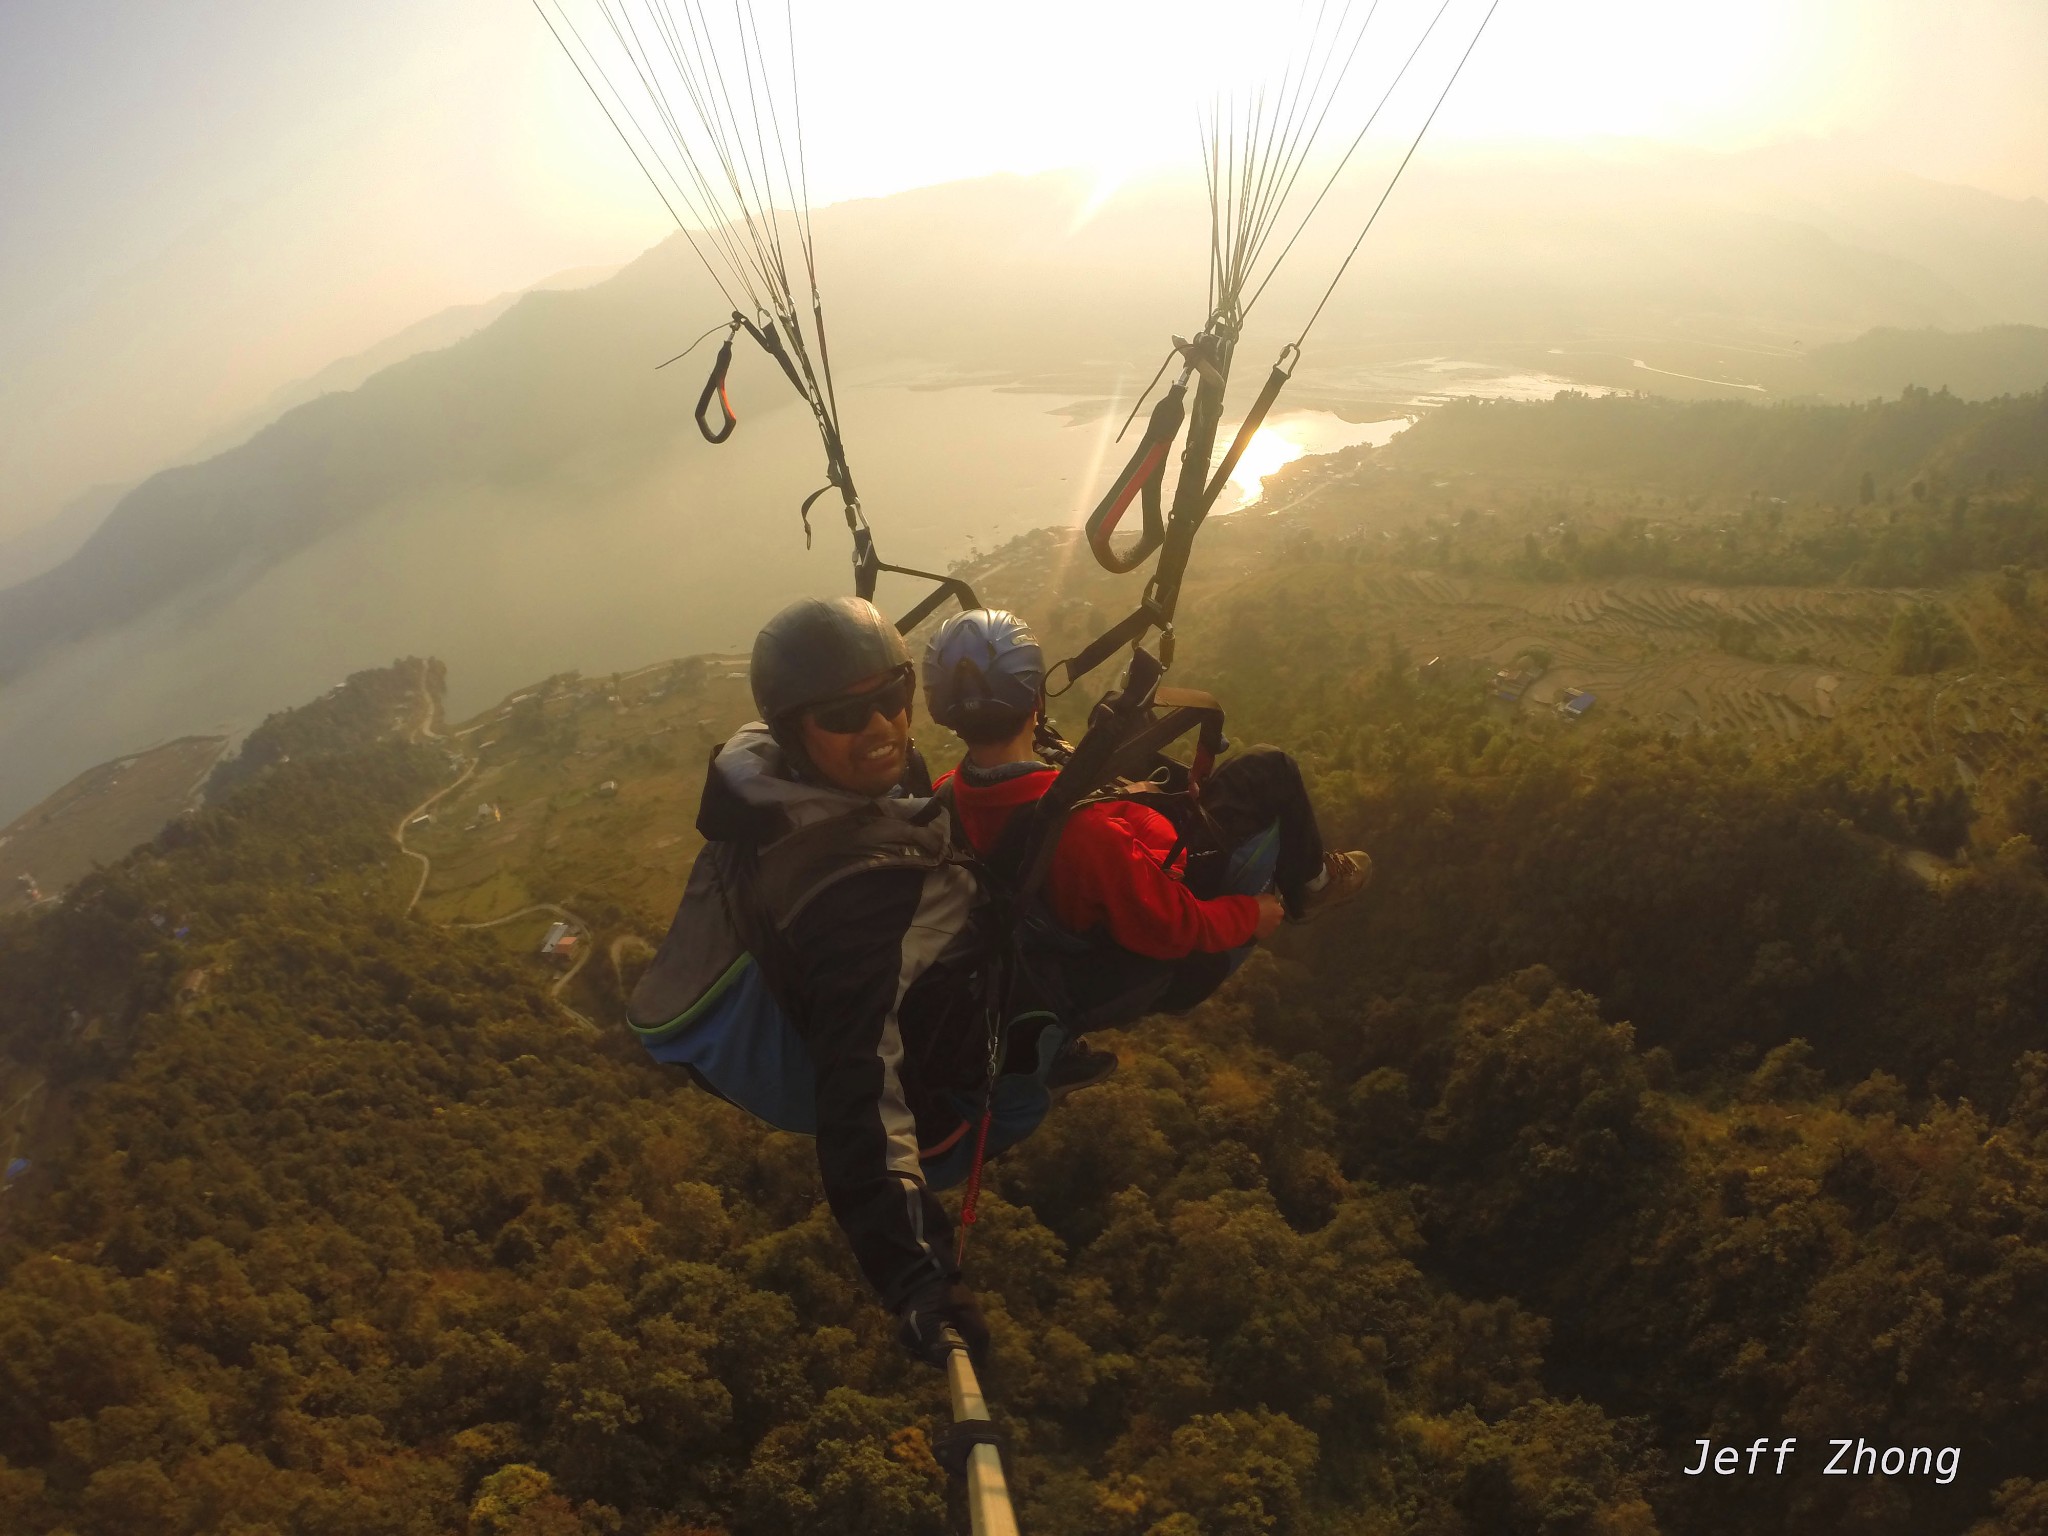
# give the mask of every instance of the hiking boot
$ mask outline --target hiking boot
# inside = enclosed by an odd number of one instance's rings
[[[1099,1083],[1115,1072],[1119,1059],[1113,1052],[1097,1050],[1087,1045],[1084,1039],[1077,1038],[1061,1049],[1050,1067],[1045,1084],[1055,1101],[1072,1091]]]
[[[1325,879],[1321,888],[1305,891],[1301,897],[1298,921],[1308,921],[1355,898],[1371,882],[1372,862],[1369,855],[1361,850],[1326,853],[1324,863]]]

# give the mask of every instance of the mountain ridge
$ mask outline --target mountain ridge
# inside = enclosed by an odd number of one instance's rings
[[[697,360],[655,373],[725,306],[675,237],[601,285],[527,296],[486,329],[291,412],[230,453],[160,475],[134,489],[72,561],[0,594],[0,730],[35,733],[6,788],[15,809],[87,765],[137,745],[110,715],[67,735],[66,712],[149,688],[147,738],[257,717],[368,653],[451,650],[460,640],[441,590],[482,605],[458,674],[477,677],[484,654],[524,643],[489,618],[525,606],[535,581],[559,590],[558,623],[602,581],[604,562],[639,562],[647,538],[724,550],[739,534],[738,497],[769,523],[815,485],[790,395],[758,355],[736,355],[733,394],[746,422],[735,445],[712,457],[688,426]],[[1599,192],[1656,191],[1657,167],[1577,165],[1511,177],[1449,157],[1404,185],[1352,282],[1338,293],[1289,394],[1293,402],[1369,420],[1416,412],[1437,359],[1477,358],[1539,382],[1713,398],[1812,395],[1821,384],[1805,353],[1886,324],[1967,323],[1984,307],[1956,301],[1957,283],[1884,247],[1833,266],[1843,230],[1904,198],[1933,197],[1963,240],[1974,219],[2012,226],[2011,251],[2048,253],[2040,212],[1891,175],[1834,189],[1830,165],[1794,158],[1687,158],[1685,178],[1705,186],[1682,227],[1660,231],[1668,190],[1627,224],[1579,217]],[[1202,206],[1183,184],[1133,184],[1090,212],[1091,186],[1072,176],[1008,176],[819,209],[821,262],[850,440],[887,549],[908,548],[941,565],[965,553],[979,484],[993,485],[1008,534],[1085,506],[1095,428],[1028,435],[1022,422],[1064,402],[991,395],[1002,410],[917,389],[1005,381],[1102,407],[1143,381],[1156,345],[1198,309]],[[729,605],[675,571],[674,638],[585,631],[570,659],[600,665],[661,649],[707,649],[735,642]],[[1833,200],[1796,239],[1804,277],[1773,267],[1796,191],[1819,183]],[[1734,317],[1799,309],[1799,293],[1822,294],[1834,329],[1749,333]],[[269,692],[213,681],[227,656],[260,648],[276,659]],[[1294,259],[1308,277],[1354,210],[1341,189]],[[777,547],[777,583],[818,581],[798,542]],[[578,547],[564,586],[533,551],[558,540]],[[1257,325],[1287,320],[1299,295],[1282,274]],[[636,582],[631,611],[658,612],[668,596],[654,579]],[[1248,365],[1278,339],[1254,328],[1240,353]],[[1580,321],[1604,313],[1624,329],[1581,334]],[[307,632],[316,608],[348,636]]]
[[[835,335],[841,355],[865,364],[934,355],[1004,369],[1072,368],[1076,337],[1085,339],[1082,357],[1107,347],[1150,346],[1128,300],[1165,246],[1155,233],[1187,222],[1188,200],[1166,183],[1132,188],[1083,223],[1074,223],[1083,190],[1071,176],[996,177],[841,204],[820,211],[826,279],[835,283]],[[374,504],[400,482],[396,477],[359,486],[347,509],[333,504],[313,481],[321,464],[405,458],[407,422],[438,418],[450,430],[447,462],[416,466],[449,477],[487,473],[492,466],[464,462],[457,429],[489,431],[509,452],[548,441],[533,418],[492,419],[499,381],[485,367],[553,366],[580,351],[576,337],[526,329],[535,353],[529,361],[500,346],[471,348],[548,290],[527,290],[511,300],[441,312],[362,355],[365,360],[427,326],[438,334],[463,313],[488,322],[442,349],[481,366],[406,373],[390,379],[375,370],[347,394],[374,386],[378,394],[410,385],[409,398],[390,412],[399,441],[387,447],[357,437],[362,414],[316,397],[314,418],[300,417],[305,403],[290,409],[248,441],[200,463],[162,471],[127,495],[98,534],[67,560],[89,567],[38,589],[34,578],[0,594],[0,677],[19,671],[44,646],[102,625],[109,614],[128,618],[242,541],[260,560],[316,540],[340,519]],[[1817,260],[1824,269],[1863,262],[1865,272],[1845,287],[1868,292],[1866,303],[1891,304],[1904,320],[1926,325],[1932,307],[1967,313],[1975,301],[1964,301],[1948,278],[1925,286],[1934,270],[1883,245],[1921,247],[1927,215],[1899,219],[1861,254],[1840,244],[1841,232],[1869,224],[1850,193],[1837,186],[1813,187],[1813,173],[1784,155],[1699,161],[1703,188],[1696,218],[1727,202],[1730,231],[1754,216],[1730,201],[1739,193],[1755,202],[1774,180],[1792,182],[1795,213],[1802,197],[1826,214],[1807,229],[1783,213],[1764,214],[1747,265],[1758,273]],[[1581,211],[1611,180],[1646,188],[1655,180],[1637,167],[1560,165],[1533,189],[1490,185],[1482,172],[1453,158],[1434,180],[1406,190],[1407,222],[1393,221],[1381,240],[1398,275],[1383,314],[1422,302],[1443,308],[1442,277],[1411,248],[1444,207],[1523,210],[1516,217],[1555,219],[1539,192],[1570,199]],[[675,236],[602,282],[578,291],[611,299],[625,293],[648,305],[642,327],[682,335],[705,307],[703,275],[678,250]],[[1964,188],[1921,183],[1921,195],[1960,217],[1991,222],[2048,260],[2048,210],[2002,209],[2001,200]],[[597,388],[614,410],[629,411],[646,395],[582,370],[542,387],[556,413],[574,411]],[[122,574],[121,540],[151,537],[153,523],[169,523],[200,547],[181,555],[175,539],[154,541],[146,580]],[[1311,233],[1296,267],[1312,266],[1341,231],[1358,190],[1344,187]],[[279,476],[269,493],[281,505],[275,518],[255,518],[245,499],[253,460]],[[629,331],[603,299],[580,312],[619,340]],[[648,262],[673,274],[674,292],[665,297],[641,279]],[[1342,294],[1329,328],[1364,314],[1358,293]],[[1668,275],[1704,299],[1706,270],[1683,276],[1688,255]],[[1071,271],[1084,256],[1098,276],[1092,284],[1074,285]],[[1525,299],[1563,278],[1530,268],[1537,286],[1524,285]],[[961,273],[997,303],[967,300]],[[1817,293],[1840,282],[1801,278],[1800,292]],[[1902,178],[1878,179],[1883,196],[1913,184]],[[1467,241],[1450,241],[1450,270],[1456,271]],[[285,533],[292,503],[304,526]],[[343,359],[302,387],[359,360]],[[619,345],[613,367],[639,349]],[[520,452],[499,473],[533,460]],[[934,294],[956,295],[951,304],[933,305]],[[1489,286],[1476,277],[1465,284],[1474,293]],[[1156,299],[1136,314],[1160,314]],[[905,240],[906,229],[923,231],[923,240]]]

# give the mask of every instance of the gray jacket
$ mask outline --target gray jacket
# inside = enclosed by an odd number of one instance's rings
[[[814,1127],[826,1196],[868,1279],[891,1307],[951,1266],[949,1219],[926,1187],[919,1161],[919,1116],[944,1089],[973,1089],[983,1046],[976,966],[985,950],[976,928],[978,882],[956,850],[949,813],[928,797],[864,797],[798,777],[763,724],[745,726],[715,755],[709,770],[697,824],[707,839],[666,942],[633,994],[630,1016],[643,1037],[689,1016],[749,952],[808,1058]],[[716,1082],[702,1052],[692,1063],[710,1088],[752,1109],[736,1082]],[[784,1090],[793,1110],[801,1111],[801,1083],[791,1079]],[[794,1079],[802,1067],[783,1062],[784,1076]]]

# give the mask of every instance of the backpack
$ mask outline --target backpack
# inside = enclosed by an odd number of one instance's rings
[[[844,815],[810,825],[761,846],[739,842],[709,841],[695,862],[669,931],[628,1001],[627,1024],[654,1060],[684,1066],[697,1085],[784,1131],[815,1135],[814,1077],[810,1053],[781,999],[775,978],[785,974],[783,932],[808,902],[837,881],[871,870],[894,867],[933,870],[956,860],[945,827],[882,816]]]
[[[654,1061],[682,1066],[696,1085],[783,1131],[816,1134],[813,1070],[808,1048],[780,1005],[733,918],[731,890],[736,859],[731,845],[712,843],[698,855],[671,926],[651,964],[634,988],[627,1007],[627,1024]]]
[[[710,841],[696,860],[668,934],[629,998],[626,1023],[654,1061],[682,1066],[696,1085],[783,1131],[816,1135],[815,1084],[812,1054],[780,998],[776,977],[786,975],[783,931],[808,901],[840,879],[878,868],[935,868],[963,862],[942,822],[844,815],[788,834],[761,848],[742,842]],[[1051,1106],[1046,1077],[1060,1049],[1075,1032],[1064,1022],[1065,992],[1056,974],[1043,983],[1016,992],[1004,1068],[994,1083],[986,1155],[995,1155],[1034,1132]],[[965,1179],[973,1162],[983,1094],[947,1088],[931,1096],[960,1123],[920,1152],[927,1186],[944,1189]],[[994,976],[999,944],[985,915],[964,933],[958,967],[985,981]]]

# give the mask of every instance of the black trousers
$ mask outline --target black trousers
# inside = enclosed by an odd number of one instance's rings
[[[1216,766],[1202,792],[1193,825],[1183,827],[1190,855],[1185,882],[1196,895],[1206,898],[1228,893],[1227,871],[1232,853],[1277,823],[1279,844],[1274,883],[1291,915],[1298,915],[1304,886],[1322,870],[1325,847],[1296,761],[1277,747],[1258,744]]]

